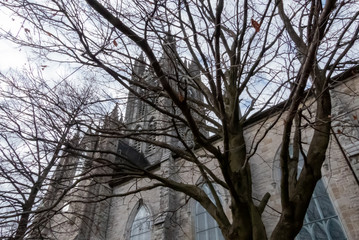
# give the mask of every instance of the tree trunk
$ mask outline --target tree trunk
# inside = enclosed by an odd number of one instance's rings
[[[317,182],[321,177],[321,167],[325,159],[325,155],[328,145],[330,137],[331,113],[331,100],[327,82],[324,76],[319,80],[317,80],[316,89],[316,94],[319,96],[316,102],[317,111],[316,112],[316,120],[314,126],[314,133],[311,141],[306,160],[299,178],[293,190],[288,203],[286,206],[282,206],[283,208],[280,220],[274,230],[271,236],[270,240],[289,240],[294,239],[301,230],[306,212],[308,207]],[[317,73],[316,77],[320,77]]]
[[[257,206],[252,203],[244,204],[235,206],[232,211],[233,217],[233,222],[229,232],[227,233],[223,233],[225,239],[228,240],[266,240],[267,238],[265,228],[261,218],[261,214],[258,210]]]
[[[30,212],[34,203],[35,199],[36,196],[38,191],[37,191],[33,189],[30,194],[29,198],[25,203],[23,207],[22,213],[16,232],[14,239],[17,240],[23,239],[25,236],[26,232],[28,229],[27,227],[29,222]]]

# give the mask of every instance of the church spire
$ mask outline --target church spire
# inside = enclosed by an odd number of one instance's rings
[[[139,76],[143,74],[145,70],[145,59],[143,55],[143,53],[142,51],[140,55],[136,60],[135,58],[134,69],[134,74],[139,75]]]
[[[118,103],[116,103],[114,108],[110,114],[110,119],[111,119],[115,121],[119,120],[118,119],[118,113],[119,115],[118,108]]]
[[[104,128],[106,129],[110,129],[115,127],[118,123],[118,113],[119,115],[118,109],[118,105],[117,102],[114,108],[109,115],[106,116],[104,122]]]
[[[164,42],[164,48],[163,46],[165,53],[163,54],[167,55],[171,55],[176,52],[176,41],[174,36],[171,32],[169,29],[166,35]]]
[[[119,124],[124,124],[123,114],[121,112],[121,116],[119,121],[121,123]]]
[[[162,56],[160,60],[160,64],[162,65],[164,69],[171,70],[177,67],[176,60],[177,56],[176,41],[174,35],[168,30],[169,31],[164,34],[166,34],[163,39],[162,46],[163,52]]]
[[[190,61],[188,65],[189,65],[188,68],[191,76],[197,76],[197,78],[200,74],[200,71],[198,66],[196,62],[192,60],[193,61]]]
[[[79,129],[70,140],[70,144],[74,147],[76,148],[79,144],[81,139]]]

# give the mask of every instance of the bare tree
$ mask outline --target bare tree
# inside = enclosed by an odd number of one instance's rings
[[[47,211],[52,210],[60,200],[53,195],[45,194],[49,186],[61,160],[67,157],[66,146],[71,143],[78,126],[77,122],[83,120],[84,116],[92,98],[91,88],[75,89],[66,82],[58,84],[48,82],[32,74],[22,75],[13,73],[13,77],[1,76],[0,131],[1,146],[0,153],[1,164],[0,169],[0,197],[1,201],[0,212],[0,219],[1,237],[21,239],[34,227],[34,219],[40,212],[44,211],[43,204],[51,199],[54,204],[47,204]],[[74,169],[73,165],[68,165],[69,170]]]
[[[112,78],[129,91],[130,99],[149,106],[166,116],[155,128],[135,128],[136,122],[127,121],[127,126],[119,125],[103,131],[101,136],[129,138],[134,145],[143,142],[169,151],[195,166],[214,197],[213,202],[201,187],[162,176],[139,166],[119,164],[127,169],[113,173],[114,177],[148,178],[154,180],[155,184],[137,191],[163,186],[179,191],[198,201],[218,223],[225,239],[268,239],[261,216],[270,196],[266,193],[258,205],[252,198],[252,180],[250,163],[265,136],[280,118],[284,119],[282,146],[280,156],[282,213],[279,221],[269,239],[294,239],[302,227],[304,217],[317,181],[321,178],[321,169],[330,138],[331,112],[330,88],[333,76],[359,64],[354,49],[357,49],[359,26],[358,21],[359,7],[356,1],[295,1],[291,4],[278,0],[265,3],[261,1],[141,1],[53,1],[39,2],[23,1],[4,1],[2,5],[24,20],[20,33],[7,32],[2,35],[23,46],[31,46],[49,60],[62,61],[64,55],[75,61]],[[289,99],[282,106],[274,122],[262,127],[252,139],[245,135],[244,128],[250,118],[285,99]],[[181,132],[183,128],[189,130],[197,149],[205,151],[207,158],[215,161],[221,174],[212,171],[203,161]],[[297,172],[299,154],[303,152],[301,137],[304,126],[312,129],[313,133],[305,158],[305,163],[301,172]],[[219,184],[230,193],[232,221],[228,218],[212,183]],[[219,148],[208,135],[220,136],[223,146]],[[179,139],[181,146],[170,144],[167,139]],[[316,101],[309,106],[305,105],[310,95]],[[314,104],[313,120],[306,117]],[[293,157],[289,152],[289,145],[293,143]],[[141,51],[145,56],[136,60]],[[124,192],[121,196],[134,192]]]

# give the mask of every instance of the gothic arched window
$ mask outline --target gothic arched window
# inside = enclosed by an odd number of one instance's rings
[[[140,141],[136,140],[134,140],[134,142],[133,147],[139,152],[143,151],[142,150],[142,143]],[[137,126],[135,132],[137,133],[141,131],[142,129],[142,127],[141,126]]]
[[[150,134],[149,136],[149,140],[154,141],[156,141],[156,128],[157,128],[155,119],[153,116],[149,122],[148,126],[149,134]],[[157,147],[153,144],[149,143],[147,145],[147,152],[154,152],[156,148]]]
[[[141,104],[140,113],[140,117],[144,116],[145,115],[145,111],[146,107],[145,103],[143,103]]]
[[[151,239],[151,224],[152,226],[150,213],[144,204],[138,204],[138,209],[133,221],[131,228],[130,236],[130,240],[147,240]]]
[[[193,139],[194,139],[192,131],[188,129],[185,134],[185,138],[184,139],[188,147],[192,148],[193,146],[194,148],[194,143]]]
[[[345,240],[347,239],[339,219],[336,213],[332,203],[324,185],[322,180],[320,179],[317,183],[315,188],[308,208],[305,217],[302,229],[297,236],[295,240],[314,240],[318,239],[333,240]],[[280,184],[281,173],[280,170],[280,160],[279,153],[280,155],[281,146],[277,151],[277,153],[273,165],[273,174],[274,180],[277,186],[281,185]],[[300,154],[298,165],[298,177],[302,169],[304,162],[303,156]],[[293,147],[294,146],[290,145],[289,151],[291,158],[293,154]]]
[[[143,101],[140,102],[139,112],[139,116],[140,118],[144,116],[146,112],[146,103]]]
[[[323,239],[336,240],[345,240],[347,239],[343,230],[341,224],[337,215],[327,192],[322,181],[323,180],[319,180],[316,186],[314,191],[308,208],[304,220],[303,227],[295,239],[300,240]]]
[[[220,229],[219,228],[217,223],[209,213],[204,209],[200,203],[196,202],[195,205],[195,231],[196,235],[195,239],[198,240],[205,240],[209,239],[216,240],[222,240],[224,239]],[[214,202],[214,198],[208,186],[204,184],[202,188],[212,201],[213,202]]]

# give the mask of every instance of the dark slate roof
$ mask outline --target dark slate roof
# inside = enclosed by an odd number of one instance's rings
[[[150,166],[149,162],[142,153],[139,152],[134,148],[128,145],[128,144],[121,140],[119,140],[118,144],[118,148],[117,152],[119,156],[116,161],[123,163],[127,163],[139,168],[144,169]]]

